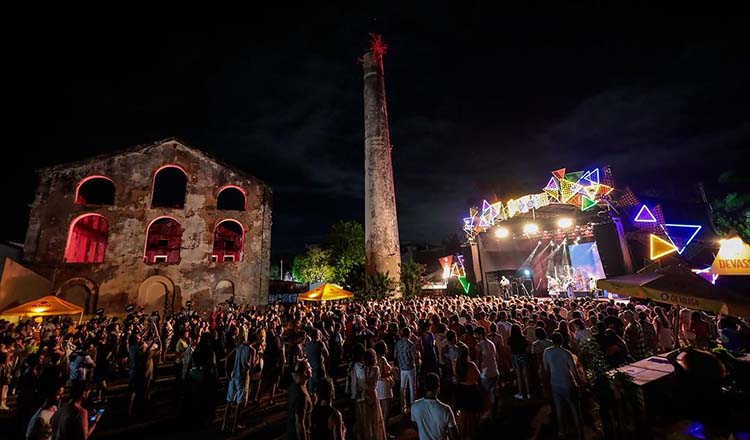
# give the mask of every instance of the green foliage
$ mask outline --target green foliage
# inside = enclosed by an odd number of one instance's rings
[[[403,296],[407,298],[418,295],[421,291],[422,286],[424,283],[424,276],[426,269],[426,265],[418,263],[412,260],[408,260],[400,265],[401,275],[401,287]]]
[[[383,299],[389,297],[396,289],[396,284],[387,272],[383,273],[365,274],[365,284],[361,296],[362,299]]]
[[[723,236],[730,236],[737,234],[745,243],[750,243],[750,193],[731,193],[720,199],[713,202],[713,223],[717,233]]]
[[[347,274],[344,280],[343,286],[348,290],[355,293],[355,298],[362,292],[365,290],[366,279],[365,272],[365,267],[364,263],[354,265],[351,269]]]
[[[301,256],[297,256],[294,261],[293,269],[294,279],[308,283],[314,283],[318,282],[322,283],[333,282],[335,277],[335,270],[331,263],[331,252],[327,249],[322,248],[318,246],[309,246],[305,254]]]
[[[338,221],[330,230],[327,242],[327,247],[330,251],[330,263],[333,267],[334,271],[333,281],[339,284],[346,284],[347,278],[352,270],[359,265],[364,265],[365,261],[365,242],[364,229],[362,225],[353,221]]]

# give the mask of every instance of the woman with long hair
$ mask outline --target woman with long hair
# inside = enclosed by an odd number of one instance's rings
[[[477,428],[482,405],[482,399],[480,387],[480,381],[481,377],[480,372],[476,364],[470,360],[469,353],[469,347],[461,341],[457,345],[458,354],[455,365],[456,381],[455,405],[458,412],[458,421],[461,438],[465,440],[471,438],[475,432]]]
[[[376,390],[387,431],[390,412],[391,403],[394,396],[393,389],[394,384],[393,373],[393,369],[386,357],[388,349],[384,341],[380,341],[374,345],[374,350],[378,358],[377,365],[380,371],[380,378],[377,383]]]
[[[520,326],[517,324],[512,324],[508,344],[511,349],[513,369],[516,369],[519,392],[514,396],[518,399],[530,399],[530,390],[528,376],[528,354],[529,346],[528,342],[522,333]]]
[[[355,402],[355,439],[360,440],[386,440],[385,424],[379,400],[376,391],[377,383],[380,378],[380,371],[377,365],[377,354],[371,349],[364,352],[361,362],[356,362],[352,371],[352,380],[351,395]]]

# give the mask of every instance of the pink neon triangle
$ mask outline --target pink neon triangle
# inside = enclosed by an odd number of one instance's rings
[[[644,203],[641,208],[636,216],[635,215],[634,221],[637,222],[652,223],[656,223],[657,221],[653,214]]]
[[[559,190],[558,184],[557,183],[554,177],[551,177],[547,185],[544,189],[547,190]]]

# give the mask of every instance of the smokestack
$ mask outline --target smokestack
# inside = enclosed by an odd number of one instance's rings
[[[400,293],[400,252],[397,216],[388,120],[384,83],[383,56],[387,48],[378,35],[371,35],[371,48],[362,58],[364,73],[365,164],[365,252],[367,273],[386,272],[397,285]]]

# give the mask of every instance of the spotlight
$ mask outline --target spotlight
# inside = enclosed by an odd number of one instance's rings
[[[534,223],[526,223],[523,228],[523,232],[528,235],[536,233],[539,231],[539,226]]]
[[[507,238],[510,234],[509,228],[503,227],[502,226],[495,229],[495,237],[498,238]]]
[[[524,275],[528,277],[529,275],[530,277],[531,272],[527,269],[528,270],[524,270]]]
[[[572,226],[573,226],[573,219],[564,217],[565,218],[560,218],[557,222],[557,226],[560,228],[568,228]]]

